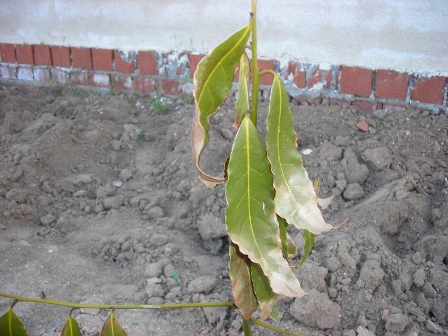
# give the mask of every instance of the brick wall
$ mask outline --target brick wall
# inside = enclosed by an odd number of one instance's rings
[[[148,93],[157,92],[169,95],[192,95],[192,76],[202,56],[183,52],[159,53],[148,50],[143,50],[126,54],[119,50],[41,45],[25,45],[0,43],[0,81],[28,84],[45,85],[72,85],[110,90]],[[355,106],[363,110],[372,112],[379,109],[387,109],[393,111],[404,110],[411,106],[428,108],[437,111],[448,112],[448,90],[447,77],[439,76],[425,76],[385,69],[371,69],[341,65],[335,65],[321,70],[318,65],[289,62],[288,66],[282,68],[277,60],[259,60],[260,70],[270,69],[276,71],[284,78],[286,86],[291,96],[300,103],[318,104],[325,100],[329,104],[348,106]],[[268,91],[272,78],[261,77],[261,89],[265,95]]]

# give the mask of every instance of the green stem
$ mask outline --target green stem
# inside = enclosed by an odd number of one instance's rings
[[[19,302],[31,302],[55,305],[76,308],[108,309],[173,309],[186,308],[221,307],[233,307],[233,302],[219,302],[197,303],[169,304],[155,304],[147,305],[143,304],[139,305],[134,304],[132,305],[119,305],[97,304],[82,304],[70,302],[49,299],[35,298],[31,298],[7,294],[0,292],[0,297],[10,298],[18,301]]]
[[[261,321],[253,318],[249,318],[249,321],[256,324],[273,331],[287,335],[298,336],[306,336],[308,335],[293,332],[281,329],[268,324]]]
[[[252,110],[251,119],[254,125],[257,126],[258,103],[259,85],[259,76],[260,76],[258,68],[257,43],[257,35],[256,12],[257,2],[256,0],[252,0],[252,10],[251,8],[252,16],[252,42],[251,46],[252,60]]]
[[[251,327],[249,321],[245,319],[243,319],[242,327],[244,334],[244,336],[252,336]]]

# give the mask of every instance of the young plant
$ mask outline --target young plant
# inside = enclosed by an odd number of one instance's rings
[[[318,206],[330,201],[318,199],[313,184],[309,179],[297,149],[292,113],[289,107],[289,96],[278,73],[269,70],[260,72],[258,68],[257,49],[256,0],[252,0],[252,10],[249,23],[226,39],[201,60],[194,75],[194,96],[196,105],[192,134],[192,149],[199,178],[208,186],[212,188],[226,181],[226,194],[227,206],[225,223],[231,241],[229,269],[235,303],[246,320],[259,308],[261,320],[267,319],[280,296],[299,297],[306,295],[288,262],[296,253],[296,247],[286,231],[290,224],[303,231],[305,247],[301,262],[305,261],[314,244],[314,236],[332,229],[332,225],[326,223]],[[209,120],[226,100],[229,95],[234,77],[239,66],[238,98],[235,105],[236,113],[234,126],[238,128],[228,162],[225,166],[224,177],[212,176],[203,171],[200,165],[201,152],[209,141]],[[263,75],[273,75],[267,123],[266,149],[257,127],[259,80]],[[252,89],[251,100],[249,96],[250,85]],[[247,54],[248,49],[251,54],[251,61]]]

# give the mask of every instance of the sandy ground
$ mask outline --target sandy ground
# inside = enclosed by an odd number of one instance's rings
[[[227,268],[228,244],[223,223],[225,207],[224,187],[209,191],[196,177],[190,147],[190,130],[193,106],[189,100],[167,99],[162,103],[151,96],[98,93],[70,88],[25,89],[21,87],[3,86],[0,94],[0,292],[39,298],[43,290],[47,298],[77,302],[135,304],[225,301],[231,300],[231,286]],[[448,333],[448,117],[421,110],[402,112],[379,111],[374,116],[351,108],[331,107],[325,99],[318,106],[299,106],[291,103],[300,151],[311,148],[312,154],[303,157],[311,179],[318,176],[321,184],[320,197],[337,196],[324,215],[329,223],[336,224],[348,217],[347,226],[316,238],[316,247],[305,265],[296,271],[302,285],[310,294],[301,300],[282,299],[278,306],[283,315],[276,326],[310,335],[427,335]],[[241,335],[241,319],[237,310],[223,308],[197,309],[181,310],[117,311],[116,315],[130,335]],[[209,172],[219,173],[229,152],[234,134],[232,104],[226,104],[212,120],[212,140],[204,155],[203,164]],[[65,322],[69,308],[19,302],[14,308],[32,335],[57,335]],[[73,312],[85,335],[98,335],[108,311],[83,310]],[[303,245],[300,231],[291,230],[290,234],[299,246]],[[0,298],[0,315],[8,309],[11,300]],[[253,335],[272,335],[276,333],[254,327]],[[366,121],[370,129],[365,133],[356,126],[361,121]],[[262,104],[262,119],[267,106]]]

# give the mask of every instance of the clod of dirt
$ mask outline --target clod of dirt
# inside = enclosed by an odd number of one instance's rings
[[[329,299],[328,295],[313,289],[304,297],[300,299],[295,299],[291,305],[289,311],[289,313],[301,323],[311,327],[316,327],[322,329],[327,329],[337,327],[340,323],[340,306]]]

